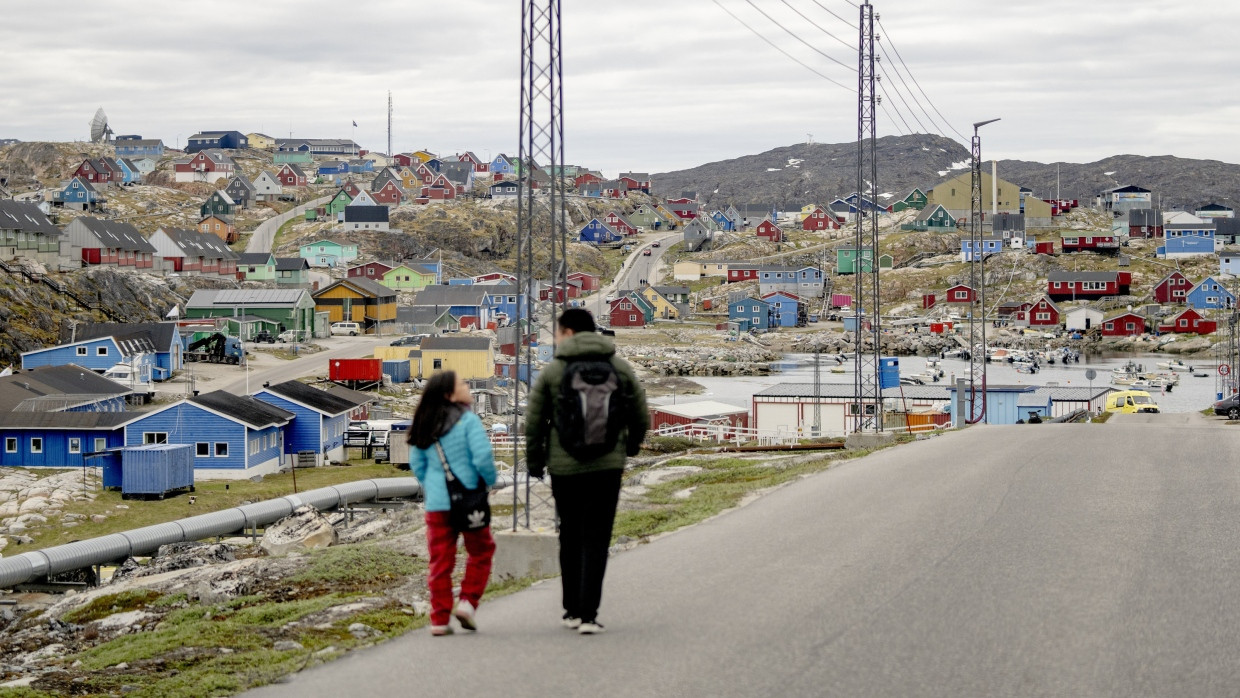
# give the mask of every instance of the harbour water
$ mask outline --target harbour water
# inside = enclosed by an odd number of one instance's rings
[[[1093,368],[1097,374],[1092,387],[1128,388],[1110,383],[1112,369],[1121,368],[1130,361],[1140,365],[1148,372],[1170,372],[1156,367],[1158,363],[1177,359],[1174,355],[1147,354],[1143,355],[1082,356],[1078,363],[1043,365],[1036,374],[1019,373],[1010,363],[995,361],[987,366],[987,382],[992,385],[1045,385],[1056,383],[1062,386],[1091,386],[1085,374],[1087,368]],[[710,400],[750,407],[752,395],[778,383],[813,383],[813,354],[787,354],[779,365],[782,369],[763,376],[717,377],[691,377],[705,388],[700,394],[661,397],[651,401],[658,404]],[[1154,387],[1148,390],[1163,412],[1194,412],[1210,407],[1218,397],[1217,362],[1205,359],[1185,359],[1184,363],[1203,369],[1209,377],[1195,377],[1188,372],[1178,372],[1179,382],[1168,394]],[[821,359],[821,383],[853,384],[851,356],[839,366],[845,373],[834,373],[837,362],[825,355]],[[946,385],[956,377],[967,378],[969,363],[959,359],[945,359],[940,362],[945,375],[939,384]],[[901,375],[926,373],[926,359],[922,357],[899,357]]]

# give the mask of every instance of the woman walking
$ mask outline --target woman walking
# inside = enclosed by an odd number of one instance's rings
[[[475,613],[489,578],[495,546],[489,527],[459,532],[449,522],[450,503],[445,468],[466,488],[491,487],[497,478],[491,445],[480,419],[469,409],[472,399],[468,384],[451,370],[430,377],[414,415],[409,433],[411,470],[421,483],[424,495],[426,528],[429,553],[428,583],[431,603],[431,634],[437,636],[453,634],[450,618],[454,616],[465,630],[476,631]],[[458,534],[463,536],[468,557],[458,601],[453,609],[452,574],[455,566]]]

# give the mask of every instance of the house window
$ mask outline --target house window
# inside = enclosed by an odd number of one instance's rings
[[[439,370],[443,368],[443,359],[433,359],[433,370]]]
[[[635,314],[631,314],[629,317],[629,319],[631,322],[635,322],[637,318]]]
[[[1136,327],[1135,323],[1133,322],[1129,322],[1125,324],[1125,329],[1129,331],[1135,331]]]
[[[143,445],[162,444],[168,444],[168,434],[165,432],[143,432]]]
[[[1184,328],[1188,326],[1188,321],[1184,319],[1180,319],[1178,323],[1180,327]]]
[[[108,350],[106,346],[101,346],[96,348],[96,356],[108,356]]]
[[[96,438],[94,442],[94,452],[103,452],[106,448],[106,438]]]
[[[1040,312],[1036,314],[1036,319],[1040,321],[1049,321],[1051,318],[1051,314],[1046,312]]]
[[[196,457],[206,457],[210,456],[210,444],[206,442],[196,442]]]
[[[228,442],[216,442],[214,445],[215,453],[215,457],[228,457]]]
[[[83,346],[76,347],[76,356],[87,356],[87,347]]]
[[[18,442],[17,438],[11,437],[7,437],[5,440],[5,453],[16,453],[18,448]]]
[[[68,452],[71,454],[81,454],[81,439],[76,437],[68,439]]]
[[[39,437],[32,437],[30,440],[30,453],[35,454],[41,454],[43,451],[43,439]]]

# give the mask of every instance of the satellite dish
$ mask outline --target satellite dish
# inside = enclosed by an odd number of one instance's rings
[[[92,142],[104,142],[114,133],[108,124],[107,117],[102,107],[100,107],[90,122],[91,135],[90,136]]]

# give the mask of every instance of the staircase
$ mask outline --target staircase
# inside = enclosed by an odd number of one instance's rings
[[[0,269],[12,276],[20,276],[33,283],[44,285],[58,294],[68,297],[81,307],[90,310],[100,312],[112,321],[123,323],[128,321],[125,317],[112,309],[96,301],[86,301],[63,284],[43,274],[31,271],[23,265],[12,265],[0,260]]]

